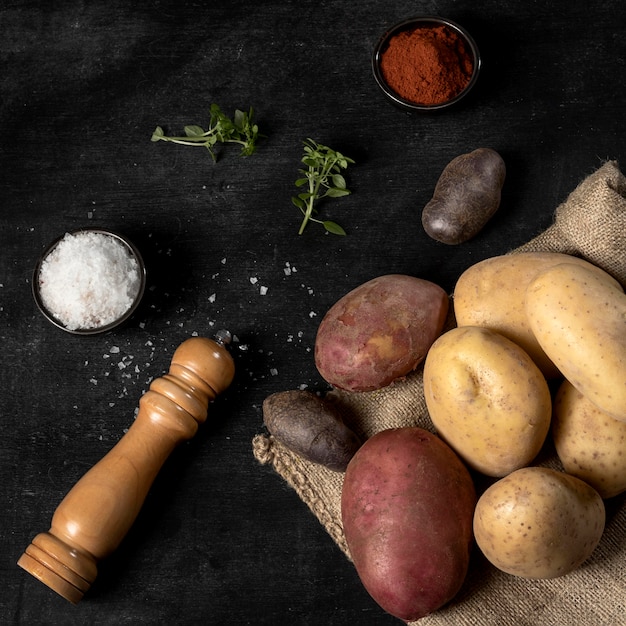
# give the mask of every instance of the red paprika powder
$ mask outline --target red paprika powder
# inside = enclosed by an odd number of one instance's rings
[[[381,53],[380,68],[384,79],[392,90],[404,99],[419,105],[431,106],[445,103],[458,95],[470,82],[474,68],[473,57],[464,39],[454,30],[445,25],[421,26],[410,30],[402,31],[390,38],[387,48]]]

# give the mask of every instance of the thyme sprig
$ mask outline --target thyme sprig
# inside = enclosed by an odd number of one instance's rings
[[[306,190],[292,197],[292,203],[303,213],[303,219],[298,234],[302,234],[308,223],[313,222],[321,224],[327,232],[338,235],[346,235],[345,231],[340,225],[333,221],[319,219],[313,216],[317,213],[317,203],[324,198],[335,198],[345,196],[351,193],[347,188],[345,179],[341,172],[347,168],[349,164],[354,164],[353,160],[327,146],[318,143],[309,138],[304,141],[304,150],[301,162],[307,167],[298,171],[305,176],[296,180],[295,184],[298,188],[306,186]]]
[[[151,137],[152,142],[163,141],[184,145],[206,147],[215,163],[217,160],[217,153],[215,149],[218,143],[232,143],[241,145],[240,156],[250,156],[256,151],[258,139],[263,136],[259,131],[258,125],[253,122],[254,111],[251,107],[248,112],[236,109],[233,120],[224,114],[218,105],[214,103],[210,108],[210,119],[208,129],[204,130],[200,125],[188,125],[184,127],[185,136],[167,136],[161,126],[157,126]]]

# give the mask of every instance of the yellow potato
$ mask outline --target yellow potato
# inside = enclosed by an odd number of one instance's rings
[[[423,374],[425,400],[432,421],[438,433],[470,467],[489,476],[500,477],[531,463],[540,450],[549,431],[551,415],[551,398],[546,379],[528,355],[517,345],[494,331],[479,327],[463,327],[451,330],[439,337],[431,347],[425,362]]]
[[[615,419],[603,412],[587,399],[568,381],[563,381],[557,393],[554,405],[552,431],[555,447],[565,471],[583,480],[596,489],[602,498],[609,498],[626,491],[626,423]]]
[[[548,357],[537,341],[529,326],[524,305],[526,289],[531,280],[539,273],[558,264],[569,262],[586,267],[602,274],[610,281],[617,282],[594,265],[582,259],[567,254],[547,252],[529,252],[504,255],[486,259],[468,268],[460,277],[454,289],[454,312],[458,326],[483,326],[496,331],[520,345],[532,358],[547,378],[559,378],[559,370]]]
[[[605,507],[600,495],[591,487],[576,477],[545,467],[527,467],[516,471],[498,481],[488,488],[479,499],[475,510],[473,526],[476,542],[487,559],[497,568],[507,573],[524,578],[554,578],[572,571],[590,557],[600,540],[605,527]]]
[[[570,383],[599,408],[616,419],[626,422],[626,296],[619,284],[583,267],[571,264],[560,264],[537,275],[526,289],[526,311],[531,329],[544,350]]]

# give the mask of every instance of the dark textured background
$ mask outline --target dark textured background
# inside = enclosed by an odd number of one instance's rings
[[[428,278],[450,290],[461,271],[483,258],[506,252],[547,227],[555,208],[579,182],[606,159],[624,159],[625,15],[621,0],[598,3],[486,1],[408,2],[399,1],[135,2],[6,2],[0,3],[0,339],[2,343],[0,477],[0,624],[285,624],[312,625],[397,624],[366,595],[355,572],[306,507],[278,477],[253,459],[250,439],[262,429],[261,403],[269,393],[306,385],[315,390],[327,389],[314,368],[312,349],[321,315],[344,293],[374,276],[395,272]],[[177,450],[162,470],[134,527],[115,554],[101,564],[96,584],[76,608],[14,565],[34,535],[48,528],[53,511],[76,480],[120,439],[151,379],[166,372],[173,350],[193,332],[208,336],[223,326],[235,334],[236,381],[216,403],[197,437]],[[79,339],[48,325],[31,298],[31,273],[43,246],[67,230],[88,225],[108,227],[130,236],[148,262],[148,292],[131,325],[105,336]],[[378,91],[370,71],[370,54],[379,35],[393,23],[417,13],[436,13],[456,20],[471,30],[483,54],[484,69],[474,96],[459,108],[435,116],[410,116],[392,107]],[[481,146],[492,146],[502,154],[509,168],[500,211],[476,240],[450,248],[426,238],[418,218],[444,165],[454,156]],[[346,176],[353,195],[319,207],[348,230],[347,238],[326,235],[315,225],[298,237],[299,215],[291,202],[304,137],[312,137],[356,159]],[[206,124],[212,101],[227,111],[254,106],[265,140],[255,156],[240,160],[235,149],[225,149],[217,166],[203,150],[149,142],[156,124],[178,133],[186,123]]]

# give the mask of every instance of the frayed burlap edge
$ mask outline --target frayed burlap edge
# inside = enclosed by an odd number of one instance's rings
[[[453,601],[438,611],[413,623],[422,626],[565,626],[616,626],[626,623],[626,528],[626,507],[621,496],[607,502],[607,525],[602,541],[592,556],[582,567],[568,575],[556,579],[532,581],[507,575],[493,568],[476,549],[464,586]],[[608,161],[586,178],[555,211],[553,225],[526,244],[510,252],[551,251],[580,256],[604,269],[626,286],[626,181],[615,161]],[[292,487],[317,518],[349,560],[350,554],[343,534],[340,505],[343,475],[306,461],[266,434],[257,434],[253,440],[253,454],[260,463],[269,465]],[[422,368],[385,389],[366,393],[348,393],[333,389],[327,397],[338,404],[347,423],[364,439],[386,428],[418,425],[434,432],[423,397]],[[549,450],[538,462],[548,465],[559,465]],[[452,312],[447,327],[455,326]]]

